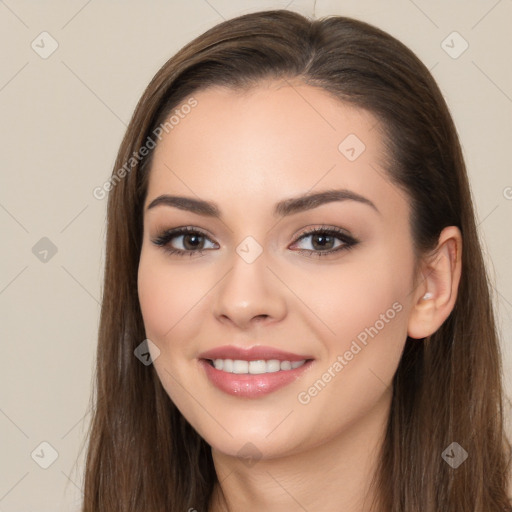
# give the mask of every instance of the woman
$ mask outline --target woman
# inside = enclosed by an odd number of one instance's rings
[[[428,70],[407,47],[375,27],[341,16],[312,21],[289,11],[268,11],[245,15],[219,24],[187,45],[162,67],[143,94],[123,140],[110,182],[105,280],[98,350],[96,402],[86,465],[84,511],[380,511],[511,511],[508,485],[510,445],[503,430],[503,398],[499,346],[465,167],[456,131],[443,97]]]

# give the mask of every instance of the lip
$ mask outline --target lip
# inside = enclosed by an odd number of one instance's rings
[[[200,354],[198,358],[211,360],[218,359],[227,359],[253,361],[256,360],[267,360],[274,359],[282,361],[297,361],[313,359],[312,355],[300,355],[279,350],[269,346],[254,346],[250,348],[244,348],[233,345],[224,345],[207,351]]]
[[[253,399],[265,396],[293,382],[302,376],[312,366],[314,358],[306,355],[300,355],[282,351],[266,346],[257,346],[246,349],[231,345],[215,348],[199,355],[199,364],[212,384],[220,390],[233,396]],[[296,361],[307,360],[304,364],[297,368],[288,370],[262,374],[234,374],[215,369],[209,362],[214,359],[265,360],[276,359],[282,361]]]
[[[263,374],[234,374],[215,369],[206,359],[202,359],[198,362],[204,370],[208,378],[212,384],[222,391],[233,396],[248,398],[259,398],[267,395],[291,383],[302,376],[312,365],[313,360],[309,360],[298,368],[289,370]]]

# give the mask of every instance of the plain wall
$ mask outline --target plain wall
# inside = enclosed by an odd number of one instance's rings
[[[91,191],[108,180],[123,133],[141,93],[161,65],[184,44],[225,18],[267,8],[286,8],[310,15],[344,14],[377,25],[407,44],[431,70],[445,96],[457,126],[465,154],[487,258],[496,293],[508,394],[512,395],[512,272],[511,268],[512,182],[511,164],[512,92],[512,69],[510,65],[512,1],[338,1],[203,1],[57,1],[37,2],[6,0],[0,3],[0,33],[2,64],[0,71],[1,152],[0,227],[4,242],[1,254],[0,294],[2,355],[1,359],[0,432],[2,443],[0,478],[0,512],[47,512],[79,510],[84,455],[79,455],[90,417],[89,408],[102,282],[106,200],[97,200]],[[46,470],[39,466],[52,461],[52,449],[41,442],[49,443],[59,456]],[[59,47],[48,56],[54,39]],[[459,56],[465,40],[469,47]]]

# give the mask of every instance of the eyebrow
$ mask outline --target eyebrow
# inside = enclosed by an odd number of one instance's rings
[[[337,189],[333,190],[327,190],[312,194],[307,194],[292,198],[286,199],[275,204],[273,216],[283,217],[316,208],[327,203],[339,201],[355,201],[371,207],[380,215],[380,212],[373,202],[365,197],[346,189]],[[176,208],[209,217],[220,218],[222,217],[219,207],[213,202],[182,196],[176,196],[164,194],[157,197],[148,205],[147,210],[163,205]]]

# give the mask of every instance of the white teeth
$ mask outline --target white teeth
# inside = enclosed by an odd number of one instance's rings
[[[284,370],[290,370],[291,368],[291,362],[289,361],[282,361],[281,364],[281,369]]]
[[[248,361],[244,360],[216,359],[213,362],[215,368],[225,372],[239,374],[258,374],[271,373],[279,371],[285,371],[297,368],[303,365],[307,360],[295,361],[263,360]]]
[[[233,368],[232,372],[238,374],[244,374],[249,372],[249,363],[248,361],[240,360],[234,360],[233,363]]]
[[[266,372],[275,372],[280,371],[281,367],[281,362],[278,360],[270,360],[266,362]]]
[[[266,362],[263,360],[258,360],[256,361],[250,361],[248,364],[248,372],[251,374],[261,374],[266,373]]]

